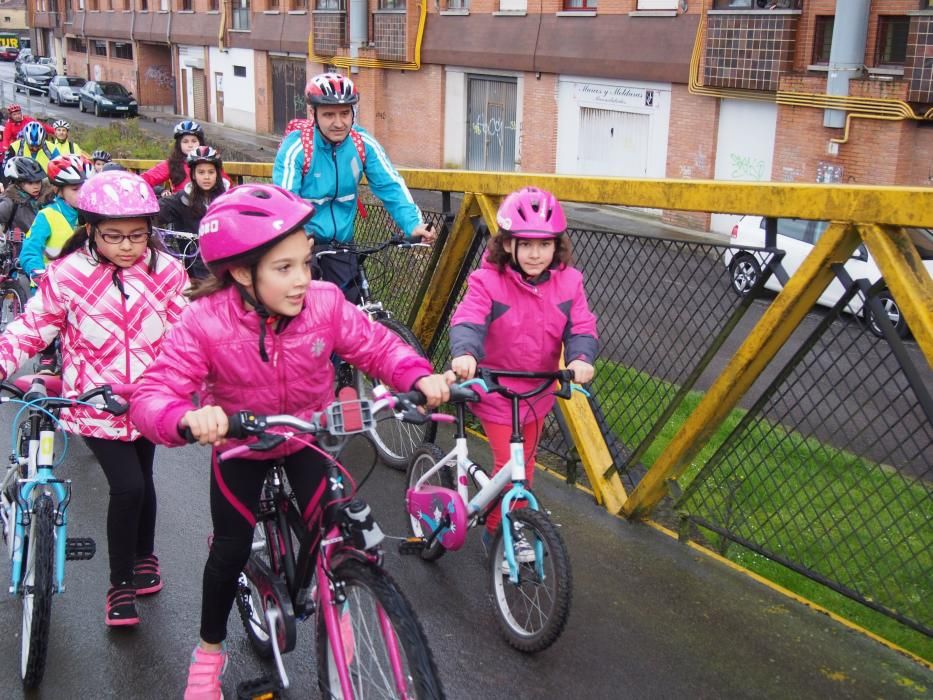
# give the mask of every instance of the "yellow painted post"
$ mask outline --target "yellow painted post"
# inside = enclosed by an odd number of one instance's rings
[[[475,234],[472,219],[481,214],[476,196],[469,192],[465,194],[442,253],[416,315],[412,330],[425,348],[429,347],[437,330],[450,295],[457,292],[453,288]]]
[[[613,461],[604,437],[598,425],[588,402],[582,394],[574,392],[570,400],[558,401],[558,408],[562,412],[583,465],[598,502],[613,514],[619,513],[626,500],[627,496],[618,473],[612,470],[608,479],[604,476],[612,465]]]
[[[764,314],[667,447],[630,495],[623,507],[623,513],[630,518],[646,518],[666,493],[668,481],[680,475],[790,336],[834,277],[831,264],[846,262],[860,241],[854,225],[832,223],[800,267]]]
[[[933,367],[933,283],[907,233],[902,229],[890,226],[860,225],[858,230],[876,262],[888,287],[892,293],[915,339],[922,350],[929,364]]]

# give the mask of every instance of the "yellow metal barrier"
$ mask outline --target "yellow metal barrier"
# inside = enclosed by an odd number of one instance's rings
[[[868,246],[926,358],[933,366],[933,284],[911,242],[901,227],[933,227],[933,188],[673,180],[598,178],[538,174],[399,169],[410,188],[464,193],[444,250],[416,316],[413,330],[425,344],[433,337],[451,295],[480,218],[494,233],[496,208],[500,197],[522,186],[533,185],[550,190],[563,201],[833,221],[801,267],[770,306],[725,369],[634,491],[627,498],[617,475],[608,469],[612,461],[605,441],[586,402],[580,399],[561,405],[577,449],[598,499],[611,511],[636,518],[646,517],[667,491],[668,483],[679,475],[767,365],[833,279],[832,264],[846,261],[862,240]],[[272,164],[225,162],[225,172],[237,178],[271,178]],[[124,165],[137,171],[153,166],[155,161],[123,160]]]

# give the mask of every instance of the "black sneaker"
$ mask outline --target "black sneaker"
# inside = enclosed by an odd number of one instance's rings
[[[164,584],[160,572],[159,561],[156,555],[150,554],[136,560],[134,568],[133,587],[135,588],[137,596],[142,596],[154,594],[158,592],[162,589]]]
[[[136,591],[131,582],[126,582],[116,586],[112,586],[108,591],[106,599],[106,625],[111,627],[118,626],[136,626],[140,621],[136,607]]]

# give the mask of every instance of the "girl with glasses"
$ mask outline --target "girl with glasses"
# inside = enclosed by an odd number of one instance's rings
[[[30,299],[23,314],[11,323],[0,337],[0,377],[6,377],[60,333],[62,356],[62,392],[80,393],[100,385],[134,383],[154,359],[168,327],[177,320],[186,301],[182,293],[189,280],[181,264],[165,252],[151,233],[152,220],[160,208],[152,188],[135,174],[117,171],[100,173],[80,188],[72,207],[84,220],[41,278],[37,294]],[[159,592],[163,584],[154,545],[156,502],[152,473],[155,444],[142,437],[126,415],[116,417],[84,405],[64,412],[60,422],[64,430],[81,435],[100,463],[110,488],[107,522],[110,579],[105,601],[105,625],[132,626],[139,623],[135,597]]]

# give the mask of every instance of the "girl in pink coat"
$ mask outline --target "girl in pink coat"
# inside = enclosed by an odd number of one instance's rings
[[[172,446],[186,444],[181,432],[187,427],[202,444],[221,445],[228,427],[226,415],[243,409],[258,413],[291,414],[304,418],[330,404],[334,397],[333,353],[400,390],[420,389],[434,406],[449,396],[445,377],[433,374],[429,363],[398,338],[347,301],[335,285],[310,280],[311,243],[303,229],[314,208],[295,195],[274,185],[236,186],[212,202],[199,229],[201,256],[213,275],[195,283],[191,304],[168,334],[155,363],[149,368],[132,400],[130,415],[143,434],[156,442]],[[310,448],[287,441],[275,451],[257,452],[221,462],[213,458],[210,491],[213,536],[203,578],[200,642],[192,654],[185,699],[221,699],[221,678],[227,657],[222,645],[240,574],[249,557],[263,481],[274,457],[284,457],[287,477],[302,509],[306,508],[324,476],[324,459]]]
[[[127,172],[104,172],[82,186],[75,205],[87,223],[79,228],[41,280],[37,294],[30,299],[23,314],[13,321],[0,337],[0,377],[12,374],[24,361],[46,347],[60,332],[63,392],[81,393],[106,383],[134,383],[154,358],[168,326],[177,319],[186,302],[183,292],[188,280],[182,264],[163,251],[151,234],[151,222],[160,209],[152,189],[138,176]],[[152,471],[155,444],[142,437],[125,415],[117,417],[82,405],[62,412],[61,425],[66,430],[82,435],[103,469],[110,489],[107,523],[110,583],[106,598],[105,622],[109,626],[137,625],[136,596],[157,593],[163,586],[154,544],[156,501]]]
[[[484,263],[468,278],[468,290],[452,317],[450,333],[453,370],[462,380],[474,377],[478,364],[492,369],[546,372],[558,370],[562,348],[567,367],[574,372],[575,381],[582,384],[592,380],[597,346],[596,318],[588,308],[581,272],[570,266],[570,247],[566,232],[566,220],[559,202],[551,193],[528,186],[505,197],[496,215],[500,233],[490,241]],[[511,407],[508,399],[499,394],[486,394],[470,408],[479,417],[493,452],[496,473],[510,459]],[[537,446],[545,417],[555,403],[553,395],[546,393],[533,402],[520,404],[527,482],[532,484]],[[482,539],[488,550],[502,517],[498,509],[491,510]],[[529,391],[540,383],[534,379],[502,378],[499,382],[519,392]],[[517,557],[529,556],[527,542],[517,541]]]

